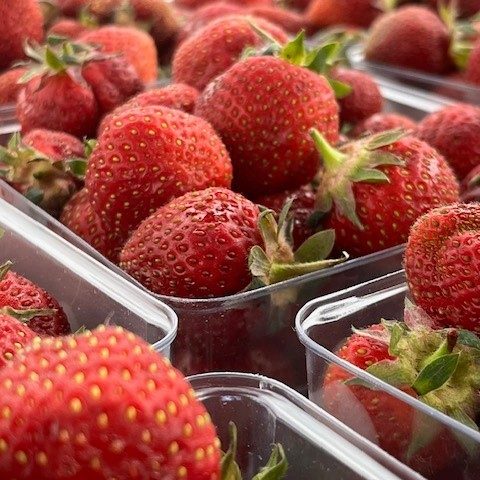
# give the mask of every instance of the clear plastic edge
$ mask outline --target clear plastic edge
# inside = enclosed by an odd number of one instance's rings
[[[163,350],[172,343],[177,333],[178,319],[172,308],[117,275],[108,268],[83,252],[58,235],[14,207],[4,200],[0,198],[0,219],[19,235],[28,238],[28,241],[47,254],[55,259],[65,267],[85,279],[95,287],[142,318],[148,323],[166,332],[166,336],[152,345],[157,350]],[[163,321],[158,313],[162,313]]]
[[[323,307],[330,308],[330,312],[335,308],[334,301],[353,299],[352,301],[366,296],[362,291],[366,289],[373,290],[377,285],[390,284],[381,290],[376,290],[377,294],[386,290],[393,291],[406,288],[406,283],[398,283],[399,278],[404,278],[404,269],[324,297],[320,297],[309,302],[298,312],[295,322],[296,333],[301,343],[313,354],[339,366],[343,369],[385,391],[389,394],[430,416],[467,436],[476,442],[480,444],[480,433],[464,425],[445,414],[432,408],[365,371],[340,358],[329,350],[313,340],[309,335],[305,325],[311,325],[316,322],[311,317],[320,313]],[[375,298],[375,293],[367,294],[370,298]]]

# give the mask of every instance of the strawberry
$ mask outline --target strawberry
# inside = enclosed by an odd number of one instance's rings
[[[307,22],[304,16],[294,11],[276,6],[260,5],[258,6],[254,6],[248,9],[247,13],[255,17],[264,19],[282,28],[287,32],[291,34],[296,34],[307,27]]]
[[[214,0],[177,0],[177,4],[182,7],[188,9],[194,9],[192,10],[198,9],[213,2]],[[246,7],[259,5],[266,6],[272,6],[274,2],[271,0],[232,0],[232,4],[233,3]]]
[[[366,45],[365,54],[367,59],[376,62],[389,64],[400,67],[413,69],[435,74],[445,73],[451,68],[452,63],[449,57],[449,48],[450,40],[448,28],[433,11],[423,6],[407,5],[379,17],[372,25]]]
[[[419,307],[423,308],[432,318],[441,324],[480,332],[480,310],[477,300],[477,293],[479,282],[479,268],[477,264],[477,251],[480,238],[480,207],[478,203],[452,205],[435,209],[418,220],[412,228],[405,253],[405,265],[409,287],[413,298]]]
[[[61,37],[72,39],[76,39],[89,30],[90,28],[79,21],[68,18],[58,18],[52,25],[49,29],[48,35],[55,35]]]
[[[190,478],[201,480],[220,478],[220,444],[209,415],[182,374],[141,339],[119,327],[101,327],[94,332],[57,339],[38,339],[23,355],[1,371],[0,382],[4,390],[0,399],[2,449],[0,455],[0,475],[7,480],[15,479],[58,480],[69,478],[93,480],[139,478],[157,479]]]
[[[370,134],[380,133],[389,130],[400,128],[408,131],[415,129],[416,123],[411,119],[403,115],[395,113],[377,113],[357,124],[352,133],[354,137],[359,137],[366,134]]]
[[[71,16],[75,16],[81,12],[81,10],[88,6],[91,0],[56,0],[56,4],[60,10],[64,15]]]
[[[82,42],[89,43],[100,47],[101,51],[108,53],[119,53],[123,54],[127,61],[134,66],[139,76],[144,83],[150,83],[157,79],[158,72],[157,51],[152,37],[146,33],[133,27],[124,27],[112,25],[106,26],[87,32],[78,39]]]
[[[32,282],[17,273],[10,270],[11,262],[7,262],[0,267],[0,308],[9,307],[16,310],[22,311],[34,309],[39,310],[54,310],[47,315],[41,315],[31,318],[26,324],[31,329],[39,335],[46,336],[56,336],[70,333],[70,326],[63,310],[57,300],[53,298],[50,294]]]
[[[417,137],[428,143],[444,156],[460,180],[464,178],[474,167],[480,164],[480,147],[477,142],[480,134],[480,108],[472,105],[462,104],[456,104],[444,108],[425,117],[419,124],[415,133]]]
[[[115,263],[118,261],[118,255],[123,245],[123,239],[118,237],[113,233],[104,227],[98,215],[91,206],[89,192],[85,189],[83,189],[73,196],[65,206],[60,217],[60,221],[74,233],[80,237],[107,258]]]
[[[473,45],[472,49],[468,57],[466,68],[464,73],[465,81],[472,84],[476,85],[480,85],[480,40],[477,40]]]
[[[16,102],[19,92],[23,86],[18,83],[19,79],[26,73],[26,69],[22,68],[15,68],[0,74],[0,105],[2,105]]]
[[[376,82],[369,74],[362,72],[344,68],[337,68],[332,73],[332,77],[336,80],[344,83],[352,89],[349,94],[339,100],[340,110],[340,118],[342,123],[357,123],[381,111],[383,107],[383,98],[379,88]]]
[[[19,134],[14,134],[6,147],[0,146],[0,164],[2,168],[0,175],[19,192],[54,216],[58,217],[64,205],[75,192],[84,175],[85,163],[83,158],[76,158],[77,153],[83,157],[83,146],[77,139],[61,132],[52,132],[45,130],[32,130],[23,142]]]
[[[0,370],[11,361],[21,349],[22,349],[36,337],[35,333],[27,326],[12,316],[7,313],[0,313]]]
[[[43,37],[43,15],[39,3],[35,0],[2,0],[0,3],[0,17],[2,20],[2,27],[0,30],[0,70],[9,67],[16,60],[25,58],[25,54],[23,48],[25,42],[30,41],[40,42]]]
[[[281,28],[262,19],[252,19],[241,16],[223,17],[210,23],[187,39],[179,46],[174,55],[172,66],[172,74],[175,81],[188,84],[196,88],[200,91],[211,81],[230,68],[240,57],[245,48],[259,46],[265,42],[251,24],[252,22],[275,39],[282,43],[287,42],[288,36]]]
[[[310,69],[326,56],[322,49],[306,56],[301,34],[292,43],[287,45],[274,56],[264,56],[247,58],[235,64],[207,87],[198,100],[195,112],[210,122],[219,133],[229,150],[234,167],[234,188],[252,198],[297,188],[311,181],[318,170],[319,161],[314,144],[308,134],[310,127],[319,128],[331,142],[336,143],[338,139],[338,108],[333,90],[324,77],[302,66],[308,56]],[[289,52],[296,51],[298,45],[301,55],[293,56]],[[290,57],[290,61],[282,59]]]
[[[459,332],[448,330],[432,330],[424,326],[408,327],[402,322],[384,322],[355,332],[336,353],[339,357],[394,386],[427,404],[471,426],[480,406],[477,395],[480,376],[474,359],[478,350],[456,340]],[[429,478],[438,478],[441,471],[454,465],[458,468],[464,455],[460,445],[449,431],[438,423],[425,425],[427,419],[422,419],[409,404],[379,388],[356,380],[351,373],[336,365],[331,365],[325,374],[323,396],[325,408],[347,424],[367,435],[389,453]]]
[[[317,28],[327,27],[325,26],[343,25],[364,27],[368,27],[376,17],[380,15],[382,11],[379,6],[380,2],[377,3],[370,0],[312,0],[308,5],[305,15],[308,21]]]
[[[287,202],[292,201],[290,212],[294,220],[293,227],[293,234],[294,246],[297,248],[306,240],[315,233],[315,228],[311,226],[309,220],[315,210],[315,192],[312,186],[309,184],[303,186],[296,190],[288,190],[280,193],[262,196],[255,199],[255,203],[272,210],[279,215]]]
[[[109,122],[104,124],[95,149],[89,161],[86,177],[86,185],[91,194],[92,206],[106,226],[125,238],[146,217],[168,201],[189,191],[201,190],[210,186],[230,186],[232,174],[231,160],[223,144],[211,126],[203,120],[180,111],[163,107],[153,106],[128,110],[112,116]]]
[[[312,134],[323,160],[323,170],[320,175],[316,206],[319,212],[327,215],[324,224],[326,228],[335,229],[337,236],[337,247],[356,256],[364,255],[400,244],[406,241],[411,226],[420,215],[435,207],[459,201],[459,186],[454,174],[443,157],[427,144],[411,136],[403,137],[402,131],[393,130],[357,140],[347,144],[336,150],[327,143],[322,135]]]

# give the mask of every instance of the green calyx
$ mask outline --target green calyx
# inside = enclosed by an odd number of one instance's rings
[[[273,448],[272,453],[267,463],[251,480],[280,480],[285,477],[288,468],[288,464],[283,447],[279,444],[275,444]],[[221,466],[221,480],[242,480],[240,469],[236,462],[237,444],[237,429],[234,423],[230,422],[229,426],[230,442],[229,449],[223,455]]]
[[[288,201],[276,221],[274,212],[270,210],[263,210],[259,217],[258,224],[264,243],[265,248],[258,246],[253,247],[249,256],[249,267],[253,277],[252,287],[259,287],[273,284],[309,273],[315,272],[338,264],[348,259],[347,253],[340,259],[326,259],[331,254],[335,240],[335,234],[333,230],[320,231],[310,237],[294,253],[292,247],[292,238],[293,218],[289,214],[292,201]]]
[[[402,138],[405,134],[403,130],[392,130],[369,136],[343,145],[338,150],[331,146],[322,134],[313,128],[310,133],[317,149],[322,157],[323,168],[319,175],[319,181],[318,194],[316,200],[316,210],[322,214],[326,214],[335,206],[339,214],[347,218],[360,229],[364,229],[356,211],[356,203],[352,187],[354,183],[362,182],[373,183],[389,183],[389,177],[377,167],[384,165],[395,165],[400,166],[404,165],[404,161],[392,153],[380,149],[388,146]]]
[[[377,340],[388,342],[390,353],[395,359],[381,361],[368,367],[366,371],[386,382],[397,387],[411,387],[423,402],[471,427],[476,424],[473,420],[480,409],[480,400],[477,395],[480,388],[480,339],[472,332],[452,329],[434,330],[425,326],[410,328],[405,323],[383,320],[384,332],[376,332],[354,330],[357,335],[378,336]]]

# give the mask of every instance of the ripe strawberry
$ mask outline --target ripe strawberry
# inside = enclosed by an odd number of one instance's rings
[[[479,280],[479,268],[477,264],[477,251],[480,240],[480,207],[477,203],[452,205],[435,209],[418,220],[412,228],[405,253],[405,265],[409,287],[414,300],[422,308],[435,320],[442,324],[480,332],[480,310],[477,299]]]
[[[19,92],[23,86],[18,83],[19,79],[26,73],[26,69],[22,68],[15,68],[0,74],[0,105],[3,105],[16,102]]]
[[[179,46],[175,53],[172,66],[172,74],[175,81],[191,85],[201,91],[211,81],[230,68],[240,57],[243,51],[248,47],[260,46],[265,42],[251,25],[252,22],[282,44],[288,40],[287,34],[279,27],[262,19],[253,19],[241,16],[233,16],[221,18],[214,22],[210,23],[187,39]]]
[[[35,0],[2,0],[0,3],[0,17],[2,20],[2,27],[0,30],[0,70],[9,67],[16,60],[25,58],[25,54],[23,49],[25,41],[33,41],[40,42],[43,37],[43,17],[39,3]]]
[[[433,208],[458,201],[459,195],[459,186],[454,174],[443,157],[427,144],[411,136],[402,138],[402,132],[393,130],[357,140],[336,150],[327,144],[322,135],[312,134],[323,160],[323,170],[320,175],[317,202],[318,212],[329,213],[324,223],[325,227],[334,229],[337,235],[337,247],[356,256],[365,255],[406,242],[410,227],[419,216]]]
[[[35,333],[27,326],[12,316],[7,313],[0,313],[0,370],[14,358],[16,354],[35,338]]]
[[[365,134],[371,134],[380,133],[389,130],[400,128],[406,130],[414,130],[417,124],[411,119],[400,114],[392,113],[377,113],[357,124],[352,132],[354,137],[359,137]]]
[[[479,408],[477,393],[480,380],[474,358],[474,349],[460,343],[456,344],[457,332],[446,330],[435,331],[424,327],[409,328],[397,322],[385,322],[354,333],[336,353],[339,357],[396,387],[410,395],[454,418],[474,418]],[[429,478],[436,478],[446,467],[459,466],[464,455],[461,446],[449,431],[438,424],[427,427],[413,407],[383,390],[360,382],[352,382],[353,375],[339,366],[333,365],[328,368],[324,380],[323,400],[326,409],[348,425],[372,438],[383,449]],[[460,353],[465,361],[461,369],[458,361]]]
[[[296,34],[307,27],[307,22],[304,16],[292,10],[291,10],[277,6],[272,6],[266,5],[264,6],[260,5],[258,6],[254,6],[247,10],[247,12],[255,17],[264,19],[282,28],[287,32],[291,34]]]
[[[473,45],[472,51],[470,53],[467,62],[465,73],[465,81],[476,85],[480,85],[480,40],[477,40]]]
[[[82,68],[82,76],[92,89],[98,104],[101,114],[108,113],[118,106],[121,105],[134,95],[140,92],[144,89],[144,85],[132,64],[122,56],[103,59],[87,62]]]
[[[223,144],[211,126],[203,120],[180,111],[163,107],[153,106],[134,109],[112,115],[109,122],[104,125],[96,147],[89,161],[86,177],[86,185],[91,194],[92,206],[106,226],[124,238],[146,217],[168,201],[189,191],[201,190],[210,186],[230,186],[232,174],[231,160]]]
[[[98,215],[91,206],[89,195],[87,189],[82,189],[70,199],[64,208],[61,216],[60,221],[74,233],[80,237],[112,262],[117,263],[119,253],[123,245],[123,239],[116,236],[115,233],[104,227]]]
[[[61,37],[72,39],[76,39],[86,32],[91,29],[79,21],[68,18],[58,18],[53,24],[48,31],[48,35],[55,35]]]
[[[319,160],[315,147],[308,133],[312,127],[319,128],[333,144],[338,141],[338,106],[332,89],[324,77],[299,65],[294,65],[280,58],[263,56],[248,58],[235,64],[224,74],[211,83],[198,100],[195,112],[210,122],[219,133],[229,150],[234,167],[234,188],[253,198],[263,195],[297,188],[311,181],[318,170]]]
[[[87,32],[78,39],[82,42],[98,45],[103,52],[108,53],[122,53],[127,60],[135,67],[139,76],[144,83],[150,83],[157,79],[158,72],[157,51],[153,40],[150,35],[142,31],[132,27],[125,27],[109,25]]]
[[[449,45],[450,41],[448,29],[436,14],[428,8],[423,6],[407,5],[379,17],[374,23],[371,28],[365,51],[366,58],[372,61],[437,74],[444,73],[450,69],[452,65],[449,55]]]
[[[81,12],[81,10],[88,6],[91,0],[56,0],[56,4],[60,10],[64,15],[71,16],[75,16]]]
[[[23,137],[23,144],[41,152],[50,158],[53,162],[65,161],[71,158],[83,158],[85,155],[85,145],[77,138],[63,132],[53,131],[42,129],[36,129],[31,131]]]
[[[3,414],[0,430],[3,448],[0,454],[0,475],[6,479],[60,480],[68,478],[93,480],[139,478],[155,480],[179,478],[210,480],[220,476],[220,444],[209,415],[181,373],[142,340],[118,327],[101,327],[94,332],[56,340],[46,339],[35,341],[18,361],[14,361],[0,372],[0,383],[4,389],[0,402],[0,410]],[[25,431],[36,431],[28,436]]]
[[[474,167],[480,164],[480,145],[478,145],[478,138],[480,134],[480,108],[472,105],[462,104],[456,104],[444,108],[425,117],[418,125],[415,135],[428,143],[444,156],[461,181]]]
[[[194,9],[192,10],[198,9],[213,2],[214,0],[178,0],[176,3],[180,6],[187,9]],[[242,6],[254,6],[258,5],[267,6],[273,6],[273,0],[232,0],[232,3],[238,4]]]
[[[18,274],[10,270],[11,262],[8,262],[0,267],[0,308],[9,307],[13,309],[21,311],[35,309],[46,309],[56,311],[52,314],[36,316],[26,322],[27,326],[39,335],[46,336],[56,336],[70,333],[70,326],[63,310],[57,300],[53,298],[50,294],[29,280]]]
[[[318,29],[327,26],[341,25],[367,27],[372,23],[374,19],[382,13],[379,2],[378,4],[369,0],[312,0],[308,5],[305,15],[307,20]]]
[[[291,200],[292,204],[290,208],[290,213],[293,218],[293,239],[295,248],[299,248],[302,243],[315,233],[316,229],[310,225],[309,221],[312,215],[315,211],[315,192],[312,186],[309,184],[303,186],[296,190],[288,190],[280,193],[261,196],[255,199],[255,203],[272,210],[279,215],[287,202]]]
[[[383,107],[383,98],[379,88],[374,79],[368,74],[362,72],[344,68],[337,68],[332,73],[332,77],[336,80],[344,83],[350,87],[351,91],[344,97],[339,99],[340,111],[340,118],[342,123],[357,123],[381,111]]]

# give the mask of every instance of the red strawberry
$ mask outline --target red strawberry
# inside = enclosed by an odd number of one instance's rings
[[[383,97],[377,84],[373,78],[368,74],[362,72],[344,68],[337,68],[332,73],[332,77],[336,80],[348,85],[351,89],[350,93],[339,99],[340,111],[340,118],[342,123],[357,123],[381,111],[383,107]]]
[[[92,30],[86,33],[78,39],[82,42],[89,43],[94,45],[98,45],[103,52],[108,53],[122,53],[128,62],[134,66],[139,76],[144,83],[150,83],[157,79],[158,73],[157,51],[153,40],[150,35],[142,31],[132,27],[123,27],[111,25]]]
[[[146,217],[168,201],[189,191],[201,190],[210,186],[230,187],[232,172],[231,161],[223,144],[211,126],[203,120],[180,111],[162,107],[154,106],[128,110],[112,116],[109,123],[104,124],[97,146],[89,161],[86,178],[86,185],[91,194],[92,206],[106,226],[125,238]]]
[[[22,87],[22,85],[18,82],[25,73],[27,69],[21,68],[15,68],[0,74],[0,105],[2,105],[16,102],[19,93]]]
[[[48,31],[48,35],[54,35],[58,36],[72,39],[76,39],[86,32],[91,29],[79,21],[67,18],[60,18],[55,21]]]
[[[262,19],[253,19],[241,16],[224,17],[209,24],[194,34],[182,43],[175,52],[172,67],[172,73],[175,81],[192,85],[200,91],[204,89],[208,83],[231,67],[240,57],[245,48],[263,45],[264,41],[251,25],[252,22],[280,42],[284,44],[288,39],[287,34],[279,27]]]
[[[210,480],[220,476],[220,444],[209,415],[181,373],[172,367],[168,360],[160,356],[144,341],[120,328],[101,327],[94,332],[56,340],[46,339],[36,341],[18,360],[1,370],[0,380],[3,390],[0,402],[0,411],[3,412],[0,433],[3,448],[0,454],[0,475],[6,479],[62,480],[67,478],[93,480],[139,478],[155,480],[179,478]]]
[[[263,195],[297,188],[311,181],[318,170],[319,160],[314,144],[309,136],[309,130],[313,127],[319,128],[333,144],[338,141],[338,106],[332,89],[324,77],[305,68],[275,57],[253,57],[241,61],[232,66],[226,73],[216,79],[203,93],[198,100],[195,112],[209,121],[219,133],[229,150],[234,167],[234,185],[236,190],[246,193],[253,198]]]
[[[282,8],[278,6],[261,5],[251,7],[247,12],[255,17],[262,18],[282,28],[287,32],[292,34],[296,34],[307,27],[307,22],[304,16],[292,10]]]
[[[354,26],[367,27],[371,24],[376,17],[383,12],[376,3],[369,0],[312,0],[309,4],[305,14],[308,21],[317,28],[341,24]]]
[[[405,265],[409,287],[415,302],[433,318],[442,324],[480,332],[480,307],[478,301],[479,271],[477,250],[480,243],[480,207],[478,203],[452,205],[436,209],[419,219],[412,228],[405,253]]]
[[[291,200],[292,204],[290,208],[290,213],[294,219],[293,228],[293,235],[294,247],[297,248],[306,240],[315,233],[316,229],[309,225],[309,220],[315,210],[315,192],[312,186],[309,184],[293,191],[290,190],[275,194],[261,196],[255,199],[255,203],[270,209],[279,215],[286,203]]]
[[[480,108],[472,105],[458,104],[446,107],[425,117],[418,125],[416,136],[428,143],[444,156],[457,175],[459,179],[463,179],[474,167],[480,164],[480,145],[478,145],[478,138],[480,134]]]
[[[54,314],[38,316],[31,319],[27,322],[28,327],[38,334],[44,336],[56,336],[70,333],[70,327],[66,315],[57,300],[53,298],[50,294],[29,280],[18,274],[9,270],[12,264],[9,261],[0,267],[0,308],[10,307],[16,310],[46,309],[55,310]]]
[[[333,208],[324,223],[325,227],[334,229],[337,235],[337,247],[356,256],[364,255],[400,244],[406,241],[411,226],[419,216],[435,207],[458,201],[459,195],[459,186],[452,171],[443,157],[427,144],[411,136],[402,138],[402,132],[393,130],[361,139],[343,146],[339,150],[335,150],[325,142],[322,136],[312,132],[323,159],[324,168],[321,175],[318,191],[317,207],[320,212],[327,213]]]
[[[127,101],[131,97],[144,89],[144,85],[133,66],[122,56],[87,62],[83,67],[81,72],[83,77],[92,89],[98,104],[101,114],[105,114]]]
[[[367,58],[372,61],[389,64],[400,67],[409,68],[430,73],[444,73],[450,69],[452,65],[449,55],[449,45],[450,41],[448,29],[434,12],[427,7],[406,5],[381,16],[373,23],[367,42],[365,53]]]
[[[0,370],[17,355],[16,354],[35,338],[35,333],[27,326],[7,313],[0,313]]]
[[[202,7],[211,3],[216,0],[178,0],[176,3],[180,6],[187,9],[197,9]],[[239,5],[249,7],[247,6],[264,5],[269,6],[273,5],[273,0],[232,0],[232,3],[239,4]]]
[[[9,67],[16,60],[25,58],[25,54],[23,49],[25,41],[33,41],[40,42],[43,37],[43,15],[39,3],[35,0],[2,0],[0,3],[0,17],[2,20],[2,27],[0,30],[0,70]]]
[[[91,0],[56,0],[56,4],[62,13],[69,16],[75,16],[80,13],[81,10],[88,6]]]
[[[461,17],[466,17],[473,16],[480,11],[480,0],[457,0],[455,3],[456,10]],[[427,0],[427,3],[430,3],[433,8],[437,9],[440,5],[446,3],[439,0]]]
[[[473,348],[455,343],[457,333],[450,331],[434,331],[422,326],[411,330],[406,325],[395,322],[386,322],[381,325],[375,325],[353,334],[337,352],[339,357],[381,379],[429,405],[455,417],[453,412],[474,418],[479,408],[477,391],[480,379],[473,360]],[[430,478],[436,478],[445,467],[458,466],[463,456],[462,449],[450,432],[438,423],[426,425],[427,420],[420,417],[413,407],[381,389],[353,381],[353,375],[337,365],[331,365],[325,375],[323,397],[325,408],[348,425],[372,439],[389,453]],[[464,369],[457,368],[459,353],[465,360]],[[442,382],[433,382],[434,375],[442,373]],[[456,357],[457,363],[447,363]]]
[[[352,132],[354,137],[359,137],[365,134],[371,134],[380,133],[389,130],[400,128],[406,130],[414,130],[417,124],[411,119],[400,114],[392,113],[377,113],[357,124]]]
[[[23,137],[23,141],[24,145],[31,147],[43,153],[55,162],[67,160],[74,157],[81,158],[85,157],[85,145],[77,138],[63,132],[53,131],[42,129],[36,129],[31,131]]]
[[[123,245],[123,239],[118,237],[113,233],[104,227],[98,215],[94,210],[91,205],[87,189],[83,189],[74,195],[64,207],[60,220],[63,224],[115,264],[118,260],[118,255]]]
[[[465,74],[465,81],[476,85],[480,85],[480,40],[477,40],[474,44],[472,50],[469,55],[466,67]]]

